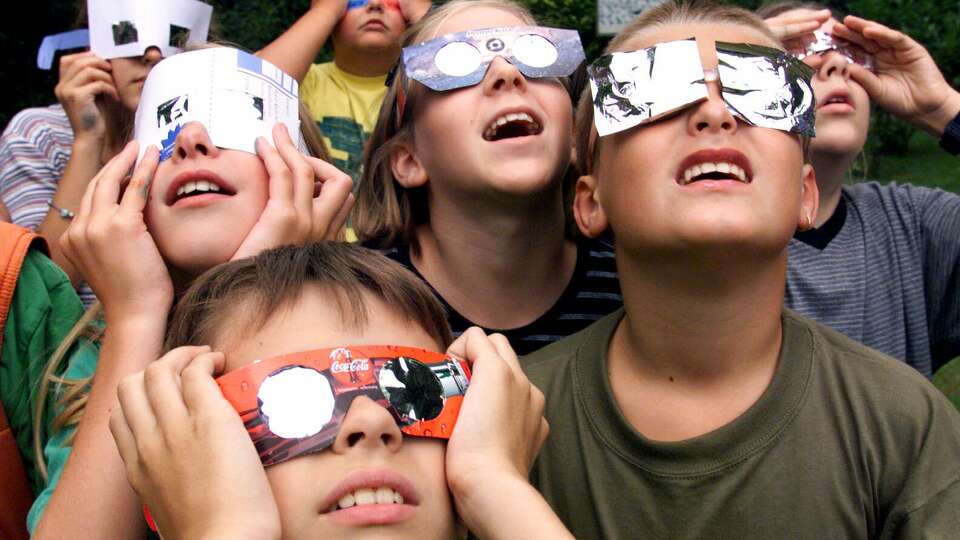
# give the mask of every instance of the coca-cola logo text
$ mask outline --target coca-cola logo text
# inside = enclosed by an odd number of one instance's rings
[[[351,360],[342,362],[335,360],[332,363],[330,368],[332,373],[348,373],[368,371],[369,369],[369,364],[368,359],[353,359]]]

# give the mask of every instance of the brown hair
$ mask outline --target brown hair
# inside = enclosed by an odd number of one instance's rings
[[[775,43],[781,43],[759,16],[745,9],[736,6],[721,4],[711,0],[671,0],[645,11],[631,22],[612,39],[605,50],[605,54],[627,50],[631,40],[644,30],[651,27],[702,22],[724,23],[742,25],[756,30],[768,37]],[[591,174],[596,151],[599,146],[594,125],[592,92],[583,92],[578,103],[575,121],[575,133],[577,164],[579,170],[584,174]]]
[[[416,253],[418,249],[414,233],[416,226],[429,222],[429,214],[426,187],[407,189],[397,182],[392,171],[391,156],[398,146],[413,144],[414,116],[425,90],[421,84],[411,84],[400,61],[396,68],[396,75],[385,96],[377,122],[365,148],[363,171],[352,221],[354,229],[360,241],[366,245],[382,249],[409,245]],[[428,14],[406,31],[403,41],[403,47],[432,38],[441,24],[456,13],[475,7],[491,7],[511,13],[530,25],[538,24],[528,9],[509,0],[453,0]],[[402,113],[398,113],[397,101],[400,90],[405,97]]]
[[[842,14],[835,9],[822,3],[805,1],[789,0],[779,0],[777,1],[765,3],[756,10],[757,15],[764,19],[775,17],[789,11],[800,9],[818,10],[827,9],[831,11],[833,17],[839,20],[843,19]]]
[[[236,325],[237,304],[246,304],[240,331],[261,327],[278,311],[299,299],[307,285],[317,285],[334,293],[343,322],[362,328],[368,323],[364,292],[380,298],[398,313],[419,325],[445,349],[452,340],[444,309],[425,283],[401,265],[372,250],[355,245],[333,242],[325,242],[298,246],[287,246],[265,251],[255,257],[223,264],[209,270],[198,278],[178,302],[168,326],[165,342],[166,350],[188,344],[209,344],[228,320]]]

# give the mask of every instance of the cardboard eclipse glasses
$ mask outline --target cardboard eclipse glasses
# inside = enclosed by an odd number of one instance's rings
[[[707,81],[717,81],[721,88],[721,96],[731,113],[750,125],[775,129],[810,136],[814,136],[815,102],[811,81],[813,70],[798,59],[778,49],[750,44],[715,43],[719,67],[715,70],[704,70],[695,40],[690,39],[659,44],[649,48],[628,52],[618,52],[602,56],[587,68],[593,96],[594,120],[599,136],[604,136],[657,120],[708,98]]]
[[[481,81],[494,58],[500,56],[515,66],[527,78],[563,77],[572,74],[585,58],[578,32],[574,30],[532,26],[479,29],[446,35],[402,49],[402,59],[407,76],[436,91],[444,91],[476,85]]]
[[[365,395],[389,411],[403,434],[415,436],[448,439],[452,433],[471,374],[467,363],[441,353],[401,346],[357,346],[298,352],[255,362],[215,379],[223,394],[240,415],[264,466],[276,464],[304,454],[321,451],[333,444],[354,398]]]

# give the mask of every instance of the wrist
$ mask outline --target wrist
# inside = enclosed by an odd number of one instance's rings
[[[72,146],[72,154],[92,152],[99,157],[99,153],[105,145],[105,137],[103,133],[96,133],[88,131],[74,131],[74,138]]]
[[[956,92],[951,89],[950,94],[943,104],[934,111],[925,117],[918,123],[920,127],[935,137],[938,138],[942,137],[947,126],[960,112],[960,93]]]

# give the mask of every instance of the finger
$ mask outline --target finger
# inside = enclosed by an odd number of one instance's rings
[[[182,370],[197,356],[211,351],[209,347],[194,347],[189,346],[177,348],[171,351],[158,360],[149,365],[144,371],[144,385],[148,400],[161,429],[169,429],[185,422],[189,413],[182,394],[180,379]]]
[[[312,168],[307,162],[306,157],[299,150],[293,142],[285,125],[278,123],[273,128],[273,137],[277,151],[292,173],[292,194],[294,207],[300,215],[310,215],[313,201],[314,183],[315,174]]]
[[[258,137],[255,146],[258,155],[263,161],[268,174],[268,195],[270,200],[288,204],[292,204],[293,195],[292,182],[292,173],[276,149],[271,146],[263,137]]]
[[[330,233],[335,233],[339,231],[339,227],[335,228],[337,220],[344,212],[344,207],[347,206],[346,212],[347,216],[351,205],[348,201],[352,193],[352,179],[335,167],[317,158],[306,158],[315,175],[323,181],[320,192],[317,198],[313,199],[314,225],[314,230],[319,232],[321,237],[326,237]]]
[[[157,428],[157,420],[147,398],[143,372],[139,372],[123,379],[118,386],[118,399],[128,426],[133,434],[134,438],[138,440],[154,432]]]
[[[495,333],[488,336],[488,338],[496,350],[498,355],[517,373],[524,376],[518,357],[516,353],[506,337],[503,334]]]
[[[516,372],[509,362],[502,360],[490,339],[484,334],[483,330],[477,327],[470,327],[447,349],[449,353],[460,357],[470,362],[475,379],[482,379],[487,371],[494,368],[494,364],[501,364],[516,377]]]
[[[870,98],[874,102],[878,102],[882,101],[883,89],[883,84],[880,78],[870,70],[856,63],[851,63],[848,67],[848,72],[853,80],[862,86]]]
[[[112,411],[109,421],[109,428],[113,437],[119,453],[124,463],[128,464],[137,462],[138,458],[138,453],[136,444],[136,440],[133,433],[128,425],[122,409],[118,407]]]
[[[85,68],[72,79],[72,86],[80,88],[91,82],[100,81],[108,83],[112,86],[113,84],[113,79],[111,75],[103,70],[91,68]]]
[[[108,73],[112,71],[112,67],[110,63],[92,53],[82,53],[83,57],[73,59],[68,63],[61,63],[60,81],[69,85],[71,85],[79,73],[88,68],[97,70]]]
[[[91,213],[98,213],[117,205],[121,183],[129,172],[136,159],[138,151],[137,141],[131,141],[124,148],[108,165],[104,167],[98,177],[91,203]]]
[[[862,35],[860,32],[852,30],[839,22],[832,27],[832,33],[837,36],[847,41],[857,44],[866,51],[871,54],[875,54],[882,48],[876,43]]]
[[[154,145],[150,145],[146,150],[141,161],[137,166],[125,190],[120,203],[121,211],[127,213],[141,213],[147,203],[149,191],[159,163],[159,151]]]
[[[347,199],[330,224],[330,225],[323,240],[330,241],[337,241],[341,232],[345,227],[351,211],[355,203],[355,197],[353,193],[349,193]]]
[[[185,367],[182,373],[183,396],[188,409],[193,413],[220,408],[226,403],[228,408],[232,409],[223,396],[219,386],[215,381],[214,376],[223,372],[225,367],[225,355],[220,352],[209,352],[197,356]]]
[[[107,95],[115,99],[120,99],[112,82],[94,81],[77,89],[78,92],[82,92],[92,96]]]
[[[864,36],[876,43],[880,46],[900,51],[916,48],[923,48],[920,44],[905,34],[899,31],[891,29],[882,25],[878,24],[866,27],[863,32]]]
[[[823,24],[819,21],[806,21],[776,26],[768,25],[777,37],[782,40],[788,40],[795,37],[813,32],[819,28]]]

